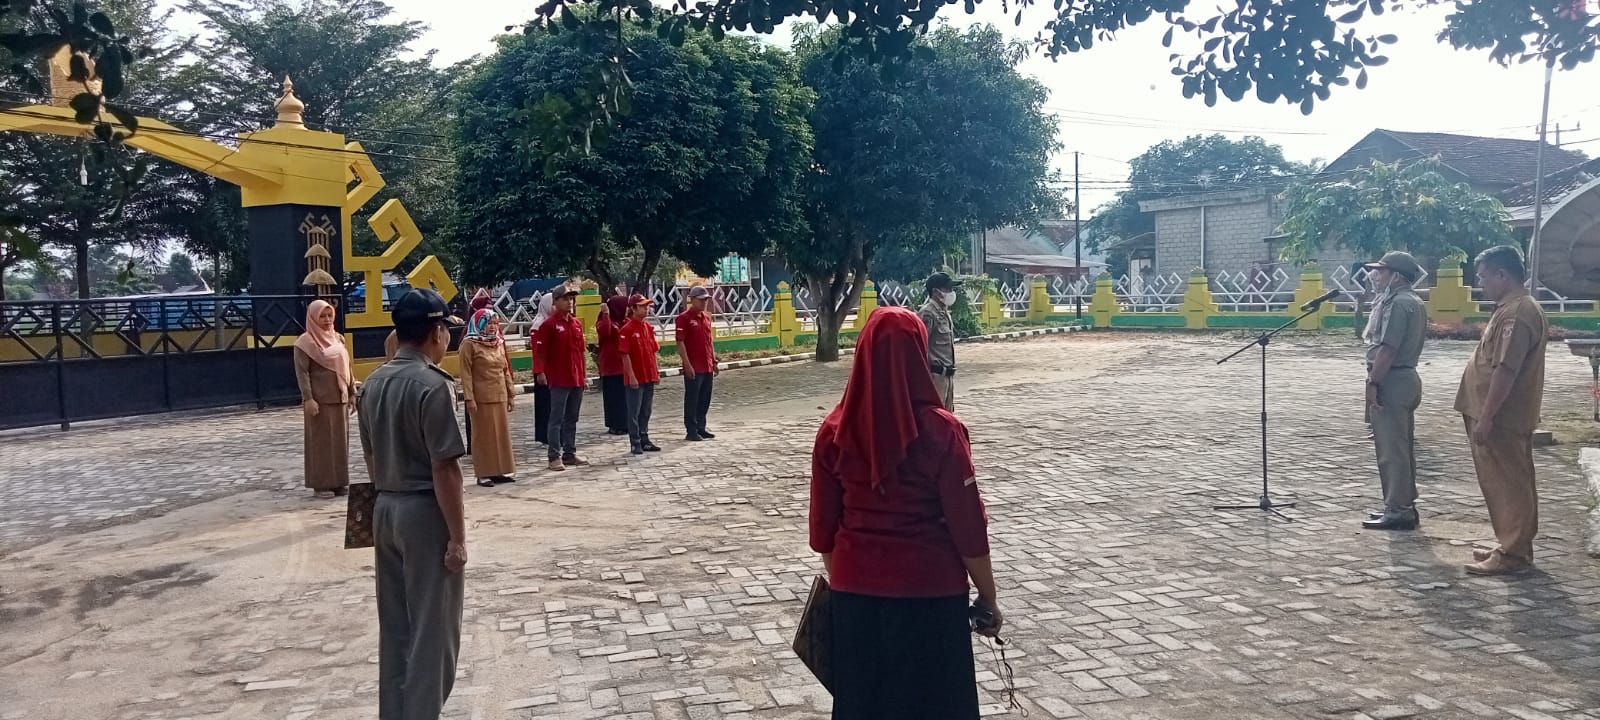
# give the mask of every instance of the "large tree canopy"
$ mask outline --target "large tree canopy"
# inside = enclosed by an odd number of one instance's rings
[[[1439,169],[1439,159],[1433,158],[1406,164],[1377,162],[1358,170],[1346,180],[1333,183],[1310,181],[1289,190],[1284,230],[1290,236],[1283,255],[1300,261],[1315,259],[1317,250],[1337,243],[1355,250],[1363,257],[1377,257],[1390,250],[1401,249],[1433,262],[1445,257],[1468,257],[1483,249],[1510,241],[1511,235],[1502,206],[1497,199],[1446,179]]]
[[[642,286],[665,254],[681,259],[697,272],[708,275],[727,253],[760,254],[769,242],[803,234],[805,224],[795,185],[809,164],[811,136],[804,117],[811,101],[786,54],[745,39],[713,40],[697,33],[678,46],[632,30],[632,105],[593,152],[555,156],[543,151],[566,108],[564,95],[584,87],[602,44],[580,33],[505,38],[498,53],[471,82],[462,97],[454,241],[461,253],[464,280],[475,284],[533,275],[587,270],[609,289],[618,283],[611,260],[637,247],[642,263],[627,279]]]
[[[1200,193],[1261,187],[1280,190],[1308,170],[1306,166],[1286,160],[1281,147],[1254,136],[1235,141],[1220,134],[1191,136],[1181,141],[1165,141],[1153,146],[1129,163],[1128,188],[1120,192],[1115,200],[1097,209],[1092,219],[1087,223],[1085,241],[1097,253],[1103,240],[1132,238],[1155,229],[1153,216],[1140,211],[1138,203],[1155,199]]]
[[[859,296],[870,265],[885,242],[943,243],[948,238],[997,226],[1030,222],[1059,210],[1058,200],[1049,188],[1051,155],[1057,148],[1055,124],[1043,109],[1049,93],[1040,83],[1015,71],[1023,51],[990,25],[962,31],[942,27],[920,42],[915,56],[889,73],[844,50],[850,42],[839,30],[801,35],[797,44],[804,80],[818,93],[811,119],[815,140],[815,168],[805,183],[812,234],[777,246],[812,293],[818,310],[818,359],[837,358],[837,334],[845,312]]]

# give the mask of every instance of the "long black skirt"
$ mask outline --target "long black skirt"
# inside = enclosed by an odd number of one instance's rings
[[[979,709],[967,598],[963,596],[922,599],[882,598],[836,591],[832,592],[834,705],[833,720],[977,720]]]
[[[611,375],[601,377],[601,385],[605,427],[614,434],[626,433],[628,429],[626,398],[626,386],[624,376],[620,375]]]
[[[534,392],[534,409],[535,441],[542,444],[548,444],[548,425],[550,410],[550,394],[548,385],[536,385]]]

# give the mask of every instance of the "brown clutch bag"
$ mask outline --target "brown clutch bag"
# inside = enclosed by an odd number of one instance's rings
[[[833,632],[831,610],[831,589],[826,579],[819,575],[814,581],[795,635],[792,647],[796,654],[825,688],[832,692],[832,660]]]
[[[377,493],[372,483],[350,484],[347,489],[347,508],[346,531],[344,545],[345,549],[357,549],[374,547],[373,515]]]

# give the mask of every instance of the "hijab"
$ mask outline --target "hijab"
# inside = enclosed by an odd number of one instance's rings
[[[487,289],[480,288],[470,301],[470,309],[473,313],[488,307],[492,304],[492,299]]]
[[[296,338],[294,345],[319,365],[337,374],[346,389],[352,386],[352,381],[349,357],[342,337],[335,328],[323,328],[318,320],[323,312],[333,310],[333,306],[326,301],[318,299],[313,301],[307,309],[305,321],[305,332]]]
[[[502,342],[501,330],[495,326],[495,322],[498,318],[498,314],[492,309],[485,308],[475,311],[466,329],[466,338],[484,345],[492,347],[497,346]]]
[[[1399,292],[1413,290],[1414,281],[1410,280],[1398,271],[1394,271],[1391,283],[1382,290],[1371,306],[1362,339],[1369,344],[1375,342],[1380,330],[1379,323],[1375,320],[1381,317],[1387,306]]]
[[[539,329],[553,314],[554,287],[552,290],[542,295],[538,303],[537,313],[531,323],[531,331]]]
[[[613,324],[620,325],[627,321],[629,297],[622,294],[617,294],[607,299],[606,306]]]
[[[943,407],[928,367],[927,329],[918,315],[902,307],[881,307],[873,312],[858,339],[851,372],[842,400],[824,422],[822,432],[832,432],[839,454],[836,471],[847,482],[865,477],[877,491],[884,482],[892,480],[920,432],[920,418]]]

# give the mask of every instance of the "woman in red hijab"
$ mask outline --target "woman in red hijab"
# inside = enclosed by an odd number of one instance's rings
[[[598,349],[597,365],[600,372],[604,422],[610,435],[628,435],[628,416],[626,404],[626,389],[622,356],[619,351],[620,329],[627,319],[629,296],[618,294],[607,299],[595,325]]]
[[[832,590],[834,720],[975,720],[979,714],[969,615],[969,579],[977,591],[976,604],[992,612],[995,620],[985,634],[997,633],[1002,621],[990,562],[985,513],[977,486],[966,427],[944,408],[927,363],[927,330],[917,315],[903,308],[883,307],[873,312],[858,340],[852,371],[842,401],[819,429],[813,456],[809,545],[822,556]]]

